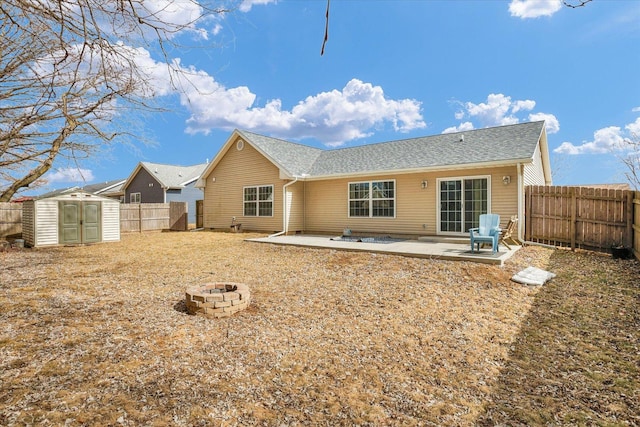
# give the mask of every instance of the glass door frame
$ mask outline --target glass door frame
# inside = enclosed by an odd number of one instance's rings
[[[470,175],[468,176],[444,177],[436,179],[436,234],[440,235],[463,236],[468,236],[468,230],[463,230],[459,232],[447,231],[442,231],[441,222],[442,217],[441,192],[441,183],[448,181],[461,181],[461,190],[462,196],[460,202],[461,206],[460,215],[462,224],[464,227],[465,219],[465,215],[464,182],[468,180],[486,179],[487,183],[487,213],[491,213],[491,175]]]

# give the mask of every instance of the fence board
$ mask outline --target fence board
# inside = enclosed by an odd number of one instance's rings
[[[3,237],[20,234],[22,233],[22,203],[0,202],[0,237]]]
[[[204,200],[196,200],[196,228],[199,228],[198,229],[203,227],[203,212]]]
[[[121,204],[120,208],[121,232],[139,232],[165,230],[184,231],[188,229],[187,212],[187,206],[186,202],[171,202],[169,203],[152,203],[130,204]]]
[[[633,209],[633,191],[586,187],[540,186],[528,186],[525,191],[526,223],[525,228],[527,240],[551,245],[607,251],[614,245],[622,245],[628,247],[634,242]],[[635,224],[639,224],[638,219],[636,216]]]
[[[171,201],[169,206],[170,230],[175,231],[184,231],[188,230],[187,203],[183,202],[175,202]]]
[[[634,256],[638,259],[640,259],[640,191],[635,191],[632,198],[633,208],[633,217],[634,217],[632,226],[633,232],[633,244],[632,244]]]

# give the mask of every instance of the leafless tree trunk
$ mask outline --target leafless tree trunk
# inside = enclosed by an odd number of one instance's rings
[[[177,44],[180,33],[196,30],[195,24],[213,14],[229,11],[192,0],[182,0],[173,10],[171,1],[161,8],[160,3],[140,0],[1,0],[0,5],[0,202],[7,201],[20,190],[37,184],[57,159],[66,158],[76,161],[93,155],[107,144],[130,136],[126,126],[117,125],[132,111],[156,111],[160,108],[151,69],[140,62],[142,52],[158,57],[158,62],[167,68],[166,75],[176,79],[179,68],[167,54],[167,46]],[[176,89],[176,80],[165,83]]]

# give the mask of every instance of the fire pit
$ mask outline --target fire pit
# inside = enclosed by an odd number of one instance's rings
[[[241,283],[224,282],[220,283],[211,283],[199,286],[188,288],[186,291],[186,309],[189,314],[212,318],[217,318],[230,316],[234,313],[247,308],[250,302],[250,292],[248,286]]]

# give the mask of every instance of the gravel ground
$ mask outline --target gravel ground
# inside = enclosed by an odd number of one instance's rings
[[[88,246],[0,251],[0,425],[447,425],[474,425],[500,396],[495,394],[517,338],[542,288],[523,286],[509,280],[514,273],[528,266],[561,270],[552,260],[556,251],[539,247],[524,247],[502,267],[469,263],[261,244],[242,241],[259,235],[205,232],[125,234],[121,242]],[[242,282],[251,287],[251,307],[228,318],[210,319],[185,314],[184,292],[187,287],[216,281]]]

